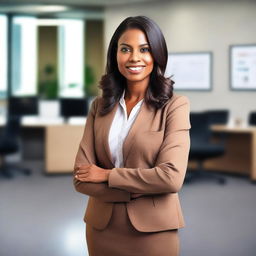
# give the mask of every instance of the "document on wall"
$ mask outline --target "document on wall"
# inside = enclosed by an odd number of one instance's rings
[[[256,45],[243,45],[239,46],[231,46],[230,50],[231,58],[231,88],[236,90],[256,90]]]

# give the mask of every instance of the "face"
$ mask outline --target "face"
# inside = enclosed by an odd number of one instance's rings
[[[117,62],[119,71],[128,81],[133,82],[145,81],[145,80],[149,82],[150,77],[150,73],[151,73],[153,69],[154,61],[150,51],[150,49],[145,33],[138,29],[127,29],[121,36],[118,41],[117,58]]]

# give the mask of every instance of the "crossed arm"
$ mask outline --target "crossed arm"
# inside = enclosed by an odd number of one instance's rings
[[[83,136],[76,156],[74,169],[73,176],[73,181],[75,189],[79,192],[90,196],[95,197],[105,202],[129,202],[131,199],[131,193],[121,189],[115,188],[110,188],[106,182],[109,174],[106,169],[101,168],[95,165],[96,161],[94,150],[90,150],[94,148],[94,133],[93,131],[94,121],[97,105],[97,99],[95,99],[92,104],[90,111],[88,115],[85,127]]]
[[[165,139],[161,146],[157,159],[155,168],[122,168],[104,169],[94,165],[95,161],[94,156],[87,153],[86,147],[91,147],[93,142],[86,138],[93,138],[92,129],[89,127],[93,124],[95,109],[95,104],[93,105],[86,124],[84,136],[80,145],[79,151],[77,156],[76,163],[83,163],[81,164],[76,164],[74,174],[74,181],[77,191],[91,196],[95,196],[104,201],[111,202],[128,202],[133,198],[154,194],[169,193],[175,193],[180,189],[183,183],[187,166],[190,143],[189,136],[190,121],[189,123],[189,103],[187,98],[182,96],[176,99],[171,105],[167,115]]]

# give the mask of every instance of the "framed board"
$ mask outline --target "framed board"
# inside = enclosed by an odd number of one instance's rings
[[[233,90],[256,90],[256,44],[252,45],[234,45],[230,46],[230,52],[229,50],[230,58],[230,89]]]
[[[168,57],[168,61],[166,70],[165,75],[167,77],[173,76],[172,79],[175,83],[174,86],[174,90],[185,90],[208,91],[212,90],[212,52],[190,52],[188,53],[169,53]]]

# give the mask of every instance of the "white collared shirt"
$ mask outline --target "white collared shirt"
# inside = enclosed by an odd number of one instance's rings
[[[134,106],[129,115],[129,117],[127,120],[127,111],[125,102],[124,98],[125,90],[120,100],[112,123],[110,128],[108,140],[110,150],[112,158],[112,162],[116,168],[124,167],[123,164],[123,144],[126,137],[129,131],[137,116],[144,99],[142,99]]]

